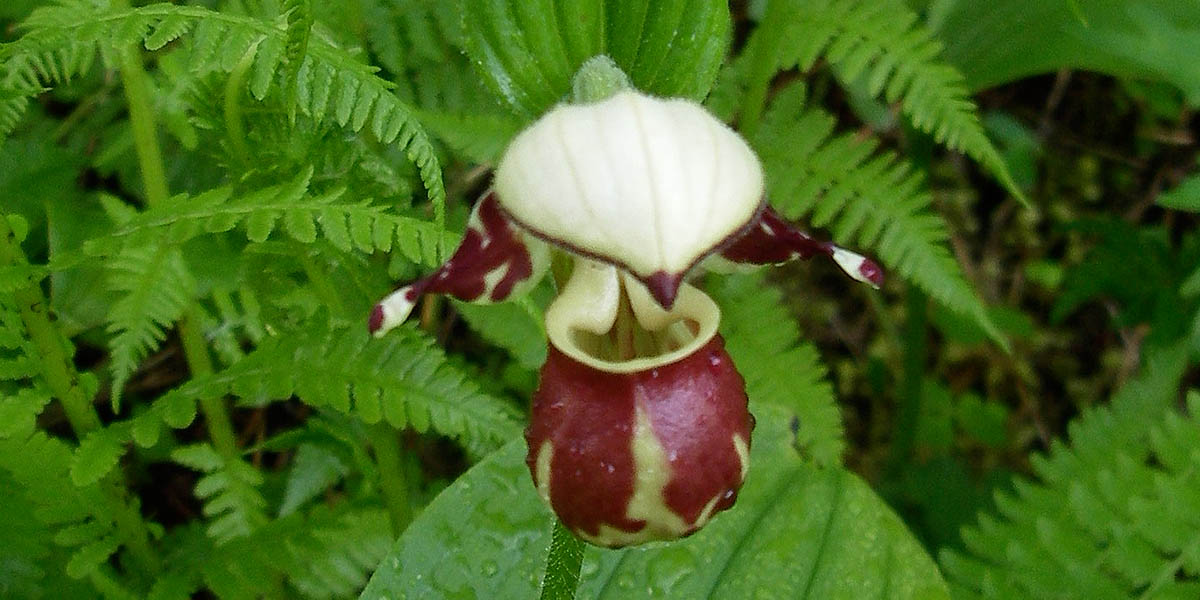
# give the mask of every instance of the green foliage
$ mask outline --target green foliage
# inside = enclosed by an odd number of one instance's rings
[[[438,243],[453,239],[427,221],[391,214],[385,209],[366,200],[355,202],[341,201],[346,192],[341,187],[315,195],[310,188],[312,169],[290,182],[235,195],[231,188],[217,188],[194,198],[180,195],[163,204],[142,212],[118,225],[109,239],[94,240],[88,248],[94,254],[113,252],[120,247],[142,247],[161,235],[164,242],[177,245],[199,236],[229,231],[241,225],[249,242],[265,242],[278,227],[294,241],[313,244],[320,237],[342,252],[387,252],[397,250],[414,262],[436,263]]]
[[[798,326],[785,307],[782,293],[770,287],[759,276],[743,275],[723,278],[709,289],[723,309],[721,332],[727,342],[727,349],[746,381],[747,391],[753,406],[768,404],[784,408],[794,416],[796,449],[819,466],[834,466],[840,464],[845,445],[842,418],[816,349],[810,343],[802,343]],[[780,378],[779,373],[787,373],[787,378]]]
[[[657,2],[624,2],[617,0],[573,0],[568,2],[495,0],[463,0],[467,49],[492,91],[526,119],[535,117],[563,99],[570,90],[571,78],[586,59],[606,53],[630,75],[635,87],[664,96],[676,96],[702,99],[708,92],[727,49],[730,26],[727,3],[710,0],[672,0]]]
[[[256,99],[264,99],[280,77],[302,112],[319,123],[327,119],[357,132],[370,124],[369,131],[381,142],[401,147],[420,170],[421,178],[435,206],[443,207],[445,196],[439,163],[426,136],[413,119],[412,109],[389,91],[387,83],[346,51],[330,43],[301,33],[301,25],[280,29],[270,21],[210,11],[199,7],[160,3],[134,9],[104,8],[108,5],[90,0],[65,0],[56,6],[37,9],[24,23],[26,33],[16,42],[0,47],[0,93],[31,95],[41,90],[42,82],[59,85],[90,70],[98,53],[110,61],[113,52],[138,44],[154,52],[190,31],[196,39],[189,55],[190,69],[200,73],[235,70],[241,60],[249,60],[249,89]]]
[[[307,404],[354,414],[370,425],[384,420],[396,427],[411,427],[419,432],[432,431],[461,439],[473,452],[484,453],[515,437],[520,429],[515,409],[503,400],[484,394],[450,363],[428,338],[411,328],[401,328],[383,340],[371,340],[363,328],[317,327],[288,336],[265,340],[251,354],[223,372],[196,378],[165,396],[160,403],[233,394],[255,402],[295,395]]]
[[[113,361],[113,404],[118,407],[124,385],[147,354],[165,339],[167,328],[180,318],[195,293],[195,281],[178,250],[164,245],[154,244],[142,247],[133,247],[119,253],[109,266],[109,286],[122,297],[110,310],[108,330],[113,335],[110,345]]]
[[[947,572],[966,598],[1054,597],[1069,598],[1190,597],[1200,589],[1198,506],[1200,501],[1196,447],[1200,444],[1200,397],[1194,391],[1189,398],[1189,415],[1180,415],[1174,407],[1187,355],[1186,343],[1151,348],[1142,374],[1114,396],[1111,406],[1095,408],[1073,423],[1069,445],[1057,443],[1046,457],[1037,456],[1033,466],[1039,481],[1019,481],[1014,493],[997,496],[998,514],[981,516],[978,525],[963,532],[967,553],[947,552],[941,557]]]
[[[931,561],[901,522],[859,478],[838,467],[819,469],[796,454],[787,410],[768,404],[755,408],[758,420],[747,483],[740,493],[738,509],[723,513],[704,529],[685,540],[613,551],[590,547],[585,550],[579,595],[588,598],[623,598],[642,593],[670,598],[744,597],[766,589],[783,596],[842,597],[949,598],[945,586]],[[551,515],[537,497],[524,462],[524,444],[510,443],[467,473],[434,501],[409,529],[375,573],[363,596],[372,598],[414,594],[431,597],[465,596],[534,597],[540,580],[542,556],[551,540]]]
[[[787,8],[773,9],[769,16],[780,19],[777,27],[785,28],[781,36],[786,42],[777,49],[780,66],[786,68],[795,65],[804,71],[809,69],[821,58],[829,62],[843,83],[863,82],[870,95],[881,96],[889,102],[899,102],[902,110],[916,128],[931,134],[935,140],[970,156],[981,163],[1015,196],[1024,199],[1005,163],[985,134],[961,73],[939,59],[941,45],[901,0],[828,0],[817,2],[781,2]]]
[[[946,45],[946,57],[963,72],[971,89],[990,87],[1031,75],[1052,72],[1062,68],[1092,70],[1130,78],[1146,78],[1167,81],[1185,93],[1193,106],[1200,102],[1200,73],[1195,62],[1188,58],[1195,54],[1200,21],[1200,7],[1189,0],[1151,0],[1135,3],[1109,2],[1101,0],[1078,0],[1072,3],[1023,0],[1001,3],[984,0],[954,0],[938,19],[938,29]]]
[[[754,144],[764,162],[771,203],[787,218],[806,217],[816,227],[830,226],[836,240],[873,249],[890,272],[908,279],[951,310],[972,320],[998,342],[1005,341],[945,244],[949,235],[943,220],[931,210],[932,196],[924,187],[922,174],[890,153],[876,153],[876,145],[850,134],[834,135],[836,119],[821,109],[807,105],[805,87],[797,85],[779,93],[766,115],[761,134]]]
[[[25,516],[52,534],[55,543],[69,549],[70,557],[65,567],[68,576],[79,579],[101,568],[122,543],[108,510],[112,507],[97,484],[75,485],[69,476],[72,453],[68,445],[39,431],[26,436],[16,436],[0,440],[0,469],[22,489],[14,502],[21,502],[21,497],[32,508]]]

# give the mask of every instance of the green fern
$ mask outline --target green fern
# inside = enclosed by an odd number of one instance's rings
[[[369,574],[386,554],[392,544],[386,511],[372,505],[346,503],[332,508],[318,506],[306,514],[297,512],[272,521],[246,536],[218,545],[198,532],[186,530],[175,534],[183,539],[175,546],[182,549],[181,556],[192,560],[172,561],[173,568],[159,579],[150,595],[152,599],[187,599],[203,585],[220,598],[301,597],[317,600],[351,596],[364,585]],[[281,576],[291,588],[281,591]]]
[[[845,447],[844,432],[841,416],[832,388],[826,380],[826,370],[812,344],[802,342],[799,330],[794,318],[786,309],[782,292],[766,284],[761,275],[732,275],[712,280],[707,288],[722,308],[721,334],[725,337],[727,349],[745,379],[751,406],[769,404],[783,406],[797,417],[796,442],[799,451],[821,466],[839,465]]]
[[[172,460],[205,474],[195,485],[195,495],[204,502],[203,514],[210,519],[205,533],[219,544],[248,535],[266,523],[266,502],[257,488],[263,484],[262,474],[256,468],[236,457],[230,458],[223,457],[207,444],[198,444],[178,448],[171,453]]]
[[[518,299],[498,304],[472,304],[455,301],[455,309],[473,330],[490,343],[505,349],[521,367],[533,371],[540,368],[547,356],[547,344],[543,318],[545,310],[554,298],[554,289],[548,280],[536,286],[528,295]]]
[[[109,286],[122,295],[109,312],[107,329],[113,336],[109,342],[112,359],[113,385],[113,405],[119,406],[124,386],[144,358],[165,339],[167,329],[182,316],[184,310],[194,297],[196,284],[178,249],[164,245],[155,245],[128,247],[115,256],[109,267]]]
[[[15,42],[0,47],[0,95],[31,95],[42,89],[42,83],[57,84],[89,71],[98,52],[104,56],[116,49],[138,44],[155,51],[191,30],[195,38],[189,57],[193,71],[232,71],[245,57],[251,57],[249,89],[256,98],[263,99],[283,80],[284,92],[290,95],[293,81],[298,109],[319,123],[327,119],[357,132],[367,127],[383,143],[398,145],[417,166],[440,225],[444,222],[445,193],[439,162],[427,137],[416,122],[412,110],[389,90],[389,84],[374,74],[375,69],[356,60],[350,53],[321,38],[310,36],[306,44],[300,42],[296,28],[255,18],[215,12],[199,7],[161,3],[133,9],[116,9],[88,0],[60,0],[57,6],[39,8],[23,24],[26,33]],[[301,45],[308,49],[301,59],[295,54]]]
[[[940,59],[941,46],[912,10],[901,0],[788,0],[785,7],[770,13],[787,24],[777,50],[781,68],[796,66],[807,71],[822,57],[829,62],[843,84],[862,81],[869,92],[890,102],[899,102],[902,110],[916,128],[931,134],[938,141],[975,159],[1015,196],[1025,202],[1025,197],[1012,177],[1004,160],[986,136],[962,74]]]
[[[847,245],[873,249],[890,272],[909,280],[951,310],[974,321],[997,342],[1008,345],[945,245],[948,235],[944,220],[931,210],[932,197],[924,187],[922,176],[890,153],[876,154],[876,143],[848,134],[834,135],[835,118],[817,107],[806,107],[804,86],[794,85],[778,94],[767,114],[760,135],[754,141],[766,168],[768,191],[773,205],[789,219],[807,218],[814,227],[830,227],[835,238]]]
[[[481,393],[460,371],[447,363],[444,354],[426,337],[411,327],[402,327],[382,340],[370,340],[364,328],[314,327],[309,330],[269,339],[241,361],[215,375],[199,377],[163,397],[161,401],[176,402],[185,399],[232,394],[250,400],[296,396],[308,404],[356,414],[367,424],[385,420],[396,427],[409,427],[422,432],[430,430],[459,439],[471,451],[479,456],[520,434],[519,415],[507,402]]]
[[[1055,444],[1050,453],[1033,461],[1039,482],[1017,481],[1015,493],[997,496],[998,514],[981,516],[978,525],[963,531],[966,553],[945,551],[940,559],[963,597],[1011,598],[1026,597],[1095,599],[1140,597],[1188,598],[1200,594],[1200,454],[1200,394],[1189,395],[1189,416],[1180,415],[1175,408],[1180,379],[1187,364],[1188,343],[1181,342],[1168,346],[1148,346],[1143,372],[1114,396],[1111,405],[1090,410],[1070,427],[1071,445]]]
[[[106,513],[111,506],[97,485],[74,486],[68,476],[73,451],[66,444],[39,431],[25,437],[12,437],[0,441],[0,468],[23,488],[24,497],[34,508],[31,515],[39,522],[55,529],[56,543],[73,549],[66,573],[75,578],[82,578],[105,563],[118,550],[120,543],[111,516]]]
[[[346,190],[340,189],[317,195],[310,194],[311,168],[290,182],[233,197],[232,188],[218,188],[192,198],[181,195],[143,212],[119,225],[110,237],[90,242],[87,250],[94,254],[110,253],[120,246],[142,247],[161,235],[168,243],[179,244],[204,234],[228,231],[240,225],[244,226],[246,238],[253,242],[264,242],[281,222],[289,237],[303,243],[313,243],[320,235],[341,251],[382,252],[397,250],[413,261],[429,265],[436,265],[438,243],[452,243],[454,238],[432,223],[410,217],[391,214],[384,208],[365,200],[351,203],[340,201]]]

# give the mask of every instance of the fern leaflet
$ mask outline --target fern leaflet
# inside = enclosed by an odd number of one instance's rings
[[[818,464],[828,466],[840,464],[845,445],[842,419],[831,386],[825,379],[827,373],[813,344],[803,343],[795,320],[784,307],[782,293],[766,284],[760,275],[735,275],[714,279],[707,288],[722,307],[721,331],[728,349],[744,378],[751,405],[772,404],[784,407],[797,416],[796,441],[798,448]]]
[[[409,426],[419,431],[432,430],[458,439],[476,455],[483,455],[521,432],[517,412],[506,402],[480,392],[458,369],[452,367],[432,341],[411,327],[403,327],[383,340],[370,340],[364,328],[316,327],[306,331],[269,339],[242,360],[221,373],[197,378],[165,396],[160,402],[232,394],[248,399],[296,396],[308,404],[356,414],[369,424],[385,419],[395,427]]]
[[[109,285],[123,296],[113,305],[108,317],[108,330],[113,336],[110,343],[114,381],[112,385],[114,406],[118,406],[126,383],[146,355],[165,339],[167,329],[182,316],[184,310],[195,294],[195,283],[178,249],[156,244],[126,248],[115,257],[110,266]]]
[[[837,0],[793,1],[788,6],[787,29],[778,53],[782,68],[797,66],[806,71],[822,56],[833,66],[836,74],[845,83],[864,81],[870,93],[881,96],[889,102],[898,102],[915,127],[932,135],[939,142],[969,155],[991,172],[1002,185],[1023,202],[1026,198],[1012,177],[1004,160],[986,136],[962,75],[951,66],[939,60],[941,46],[909,7],[899,0]]]
[[[303,243],[312,243],[320,234],[338,249],[347,252],[354,250],[365,252],[398,250],[411,260],[429,265],[436,265],[438,242],[452,243],[454,238],[432,223],[415,218],[391,214],[383,207],[366,200],[351,203],[339,202],[344,193],[343,188],[316,195],[309,194],[311,169],[290,182],[247,193],[231,200],[234,192],[229,188],[218,188],[192,198],[181,194],[120,224],[110,237],[89,242],[88,251],[97,254],[111,253],[121,246],[143,246],[162,235],[168,243],[178,244],[204,234],[228,231],[239,225],[244,225],[246,238],[254,242],[264,242],[280,223],[291,238]]]
[[[444,222],[445,191],[441,176],[441,168],[430,141],[416,121],[411,108],[390,92],[390,85],[375,74],[375,68],[357,61],[352,54],[315,35],[302,42],[296,28],[249,17],[211,11],[201,7],[160,3],[133,9],[112,8],[89,0],[60,0],[57,5],[38,9],[22,24],[27,33],[18,40],[0,47],[0,98],[31,96],[42,89],[41,83],[58,84],[89,70],[97,53],[108,54],[114,49],[140,44],[154,51],[192,29],[195,39],[189,56],[193,70],[204,72],[213,70],[232,71],[244,57],[251,56],[249,88],[256,98],[265,98],[279,78],[290,95],[293,81],[297,106],[317,122],[332,120],[357,132],[367,127],[382,143],[396,143],[416,166],[435,210],[435,218],[440,227]],[[296,54],[302,46],[307,50],[302,59]]]
[[[220,456],[208,443],[176,448],[171,455],[173,460],[205,474],[195,485],[195,495],[204,501],[203,514],[211,520],[205,532],[219,544],[248,535],[266,523],[266,502],[257,488],[263,483],[262,474],[254,467],[238,458],[227,458]]]
[[[806,216],[815,227],[830,226],[834,237],[846,244],[875,248],[883,263],[956,313],[973,320],[997,342],[1007,344],[945,245],[948,235],[944,221],[929,209],[933,198],[923,187],[922,177],[890,154],[875,155],[876,144],[848,134],[834,136],[835,118],[819,109],[804,106],[804,87],[797,84],[779,94],[767,114],[756,144],[765,165],[771,202],[788,218],[797,219]]]
[[[998,514],[981,516],[978,524],[962,532],[967,553],[944,551],[940,559],[964,598],[1054,597],[1067,598],[1194,597],[1200,590],[1200,456],[1200,394],[1189,396],[1189,416],[1180,415],[1174,408],[1180,380],[1187,363],[1187,342],[1147,347],[1144,371],[1115,395],[1110,406],[1092,409],[1070,426],[1071,446],[1056,443],[1047,457],[1035,457],[1034,468],[1040,482],[1017,481],[1015,494],[1000,494],[997,499]]]

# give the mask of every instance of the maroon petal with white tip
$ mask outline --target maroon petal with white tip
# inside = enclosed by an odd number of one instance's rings
[[[772,209],[768,207],[762,213],[759,222],[720,253],[720,258],[733,263],[759,265],[783,263],[796,258],[806,259],[819,255],[828,256],[852,278],[878,288],[883,282],[883,273],[878,264],[867,258],[829,242],[820,241],[787,223]]]
[[[477,204],[471,216],[464,238],[452,257],[435,272],[426,277],[399,288],[374,306],[368,322],[368,332],[378,337],[400,324],[408,317],[420,296],[426,293],[447,294],[467,302],[500,302],[519,294],[536,283],[544,273],[549,262],[548,249],[542,241],[531,237],[512,225],[500,208],[495,192],[488,192]]]

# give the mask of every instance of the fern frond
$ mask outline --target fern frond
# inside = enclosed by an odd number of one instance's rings
[[[963,592],[963,597],[1011,598],[1016,597],[1093,598],[1161,597],[1193,597],[1200,589],[1200,453],[1200,394],[1189,395],[1189,416],[1181,415],[1175,408],[1180,379],[1187,364],[1188,346],[1186,341],[1167,346],[1148,346],[1143,371],[1114,396],[1111,405],[1090,410],[1070,426],[1070,446],[1056,442],[1049,454],[1032,462],[1039,481],[1017,480],[1015,493],[997,495],[997,514],[981,515],[978,525],[962,531],[966,552],[946,551],[940,556],[950,578]]]
[[[389,84],[375,74],[376,69],[357,60],[352,54],[325,39],[309,36],[302,60],[295,54],[301,44],[296,28],[249,17],[211,11],[201,7],[160,3],[133,9],[110,8],[108,4],[81,0],[61,0],[57,5],[38,9],[22,24],[27,33],[16,41],[0,47],[0,94],[33,95],[43,82],[56,85],[90,69],[95,56],[140,43],[152,51],[192,28],[196,39],[189,54],[193,71],[232,71],[249,52],[252,57],[248,87],[257,99],[265,98],[279,78],[289,91],[294,80],[295,99],[300,109],[318,123],[329,119],[356,132],[368,127],[383,144],[396,144],[417,167],[440,226],[444,223],[445,191],[438,160],[427,136],[419,126],[411,108],[392,93]]]
[[[974,321],[998,343],[1007,344],[946,246],[948,234],[944,220],[931,210],[932,197],[924,187],[922,176],[890,153],[876,154],[876,143],[848,134],[834,135],[835,118],[816,107],[805,107],[804,86],[795,85],[779,93],[768,112],[755,145],[763,160],[772,204],[789,219],[807,218],[814,227],[830,227],[834,237],[845,245],[873,248],[890,272],[909,280],[952,311]]]
[[[128,247],[117,255],[110,266],[109,286],[122,295],[113,306],[108,316],[107,330],[113,335],[110,344],[114,382],[112,386],[114,406],[119,403],[123,387],[144,357],[165,339],[166,331],[181,315],[195,293],[195,283],[179,251],[159,244]]]
[[[254,467],[238,458],[223,458],[207,443],[177,448],[171,455],[174,461],[205,474],[195,485],[195,495],[204,502],[203,512],[210,520],[205,533],[219,545],[236,538],[245,537],[268,522],[265,511],[266,502],[257,488],[263,483],[262,474]]]
[[[5,540],[0,546],[0,596],[8,598],[71,598],[90,597],[96,593],[87,584],[60,575],[65,571],[68,553],[54,541],[55,529],[29,517],[37,507],[25,497],[19,484],[4,470],[0,468],[0,540]]]
[[[23,388],[12,394],[0,394],[0,439],[15,437],[26,437],[32,433],[36,426],[36,419],[53,398],[49,392],[39,387],[33,388]]]
[[[287,22],[282,60],[284,64],[283,79],[286,99],[285,103],[288,109],[290,119],[294,121],[296,87],[300,69],[307,51],[314,21],[310,0],[285,0],[283,7],[286,13]]]
[[[555,294],[549,282],[545,281],[537,286],[527,295],[515,300],[496,304],[473,304],[454,301],[455,309],[463,318],[470,328],[489,342],[505,349],[524,368],[535,371],[541,367],[547,357],[547,346],[543,315]]]
[[[279,509],[279,515],[284,516],[290,514],[309,502],[347,475],[348,467],[337,454],[318,445],[305,443],[300,445],[295,452],[291,469],[289,471],[283,497]]]
[[[37,92],[21,93],[8,93],[0,92],[0,141],[4,140],[15,129],[27,110],[30,96],[36,95]]]
[[[319,506],[307,514],[294,513],[269,522],[249,535],[214,547],[209,540],[193,534],[190,539],[179,544],[187,552],[181,552],[181,557],[190,557],[192,561],[182,560],[160,579],[168,583],[157,587],[155,598],[186,598],[204,585],[219,598],[254,598],[279,594],[278,576],[283,575],[293,591],[285,592],[286,596],[320,599],[352,596],[362,588],[371,572],[386,555],[392,543],[387,514],[383,509],[368,505],[344,504],[334,508]]]
[[[921,22],[919,16],[900,0],[793,0],[788,7],[788,27],[779,50],[781,65],[785,69],[795,65],[806,71],[822,56],[832,65],[836,74],[844,83],[865,82],[867,90],[891,103],[899,102],[902,110],[916,128],[928,133],[951,149],[961,151],[979,162],[1012,194],[1025,202],[1025,197],[1010,173],[1002,157],[987,137],[961,73],[940,59],[941,45]]]
[[[471,451],[480,456],[520,433],[519,415],[507,402],[482,393],[461,371],[447,363],[446,357],[429,338],[407,326],[381,340],[372,340],[360,326],[351,329],[320,327],[267,340],[244,359],[220,373],[197,378],[164,396],[167,401],[233,394],[248,399],[296,396],[308,404],[356,414],[369,424],[385,419],[394,426],[433,431],[458,439]]]
[[[234,199],[231,188],[218,188],[192,198],[181,195],[141,213],[117,227],[110,237],[88,243],[91,253],[111,253],[121,246],[143,246],[161,235],[169,244],[179,244],[202,234],[228,231],[240,225],[244,226],[246,238],[254,242],[264,242],[281,223],[288,236],[302,243],[311,243],[321,236],[342,251],[387,252],[396,249],[415,262],[436,265],[438,243],[453,243],[453,238],[433,223],[410,217],[392,214],[367,200],[349,203],[340,201],[345,189],[314,195],[308,193],[312,173],[310,169],[291,182],[248,193]]]
[[[55,543],[71,548],[73,553],[66,567],[68,575],[75,578],[84,577],[101,566],[118,550],[120,545],[109,510],[111,506],[97,485],[74,486],[68,476],[73,453],[66,443],[38,431],[26,437],[16,437],[0,440],[0,471],[4,471],[22,488],[24,497],[33,506],[32,517],[41,523],[55,529]]]
[[[751,405],[772,404],[784,407],[797,416],[796,441],[798,448],[819,465],[839,465],[845,446],[843,423],[832,388],[826,380],[827,373],[813,344],[803,342],[795,320],[785,307],[783,294],[766,283],[760,274],[715,277],[707,289],[722,308],[721,332],[725,339],[727,349],[744,378]]]

